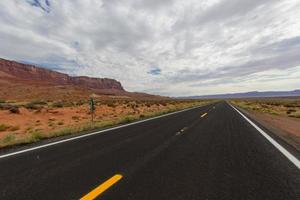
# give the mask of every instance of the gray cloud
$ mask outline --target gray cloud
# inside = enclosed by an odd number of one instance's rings
[[[225,66],[218,67],[217,69],[209,72],[201,69],[191,70],[187,69],[178,71],[178,73],[168,78],[174,82],[180,81],[185,82],[189,82],[202,80],[219,79],[223,81],[234,79],[232,78],[247,76],[255,73],[260,72],[277,69],[278,70],[284,70],[300,66],[300,58],[299,54],[300,46],[300,37],[296,37],[292,38],[286,39],[280,41],[263,47],[258,49],[252,50],[252,55],[254,59],[257,54],[269,55],[263,59],[257,59],[246,62],[239,65]],[[215,82],[210,83],[214,84]]]
[[[211,0],[207,1],[189,0],[185,1],[177,0],[158,1],[136,0],[121,1],[115,0],[67,0],[63,1],[51,0],[2,0],[0,4],[0,57],[36,63],[47,67],[74,74],[116,78],[121,81],[127,90],[151,92],[164,95],[190,95],[194,94],[232,92],[243,90],[271,90],[277,83],[286,89],[292,89],[300,87],[300,83],[293,81],[299,76],[299,66],[300,30],[299,13],[300,3],[296,0],[243,0]],[[273,76],[277,78],[265,78]]]

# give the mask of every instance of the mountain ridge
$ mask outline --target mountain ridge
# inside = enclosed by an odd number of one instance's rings
[[[256,98],[263,97],[287,97],[300,96],[300,89],[295,89],[297,90],[285,91],[263,91],[265,92],[253,91],[248,92],[234,93],[221,94],[211,95],[201,95],[182,97],[178,97],[181,98],[200,99],[217,99],[236,98],[253,98],[258,97]]]

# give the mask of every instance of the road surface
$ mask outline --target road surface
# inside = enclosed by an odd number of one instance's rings
[[[31,199],[47,199],[51,200],[62,199],[109,199],[124,200],[129,199],[140,200],[144,199],[159,200],[171,199],[176,200],[200,199],[207,200],[232,199],[275,200],[283,199],[287,200],[300,199],[300,183],[299,156],[299,152],[270,134],[273,139],[284,148],[280,150],[264,136],[239,113],[226,102],[217,103],[197,108],[120,128],[48,146],[14,154],[0,157],[0,199]],[[290,158],[281,151],[286,151],[295,157]]]

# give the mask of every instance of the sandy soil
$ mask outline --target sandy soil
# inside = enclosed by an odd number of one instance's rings
[[[299,150],[300,150],[300,119],[298,118],[293,118],[285,116],[274,115],[255,111],[248,111],[255,119],[263,125],[270,129],[276,134],[285,140]]]

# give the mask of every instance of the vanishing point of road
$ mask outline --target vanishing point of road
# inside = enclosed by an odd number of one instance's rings
[[[0,155],[0,200],[9,199],[13,200],[24,199],[33,200],[80,199],[87,200],[92,199],[129,200],[186,200],[193,199],[206,200],[233,199],[244,200],[295,200],[300,199],[300,187],[299,152],[291,146],[226,102],[220,102],[195,108],[153,119],[89,134],[48,143]]]

